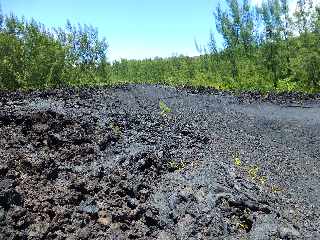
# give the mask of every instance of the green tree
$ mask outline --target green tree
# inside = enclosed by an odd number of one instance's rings
[[[283,62],[282,56],[280,51],[281,49],[281,31],[282,27],[281,14],[281,6],[279,0],[269,0],[262,2],[262,7],[258,10],[262,17],[264,29],[264,43],[262,47],[262,57],[263,57],[262,61],[267,70],[271,72],[271,77],[275,90],[278,86],[278,83],[281,76],[281,65]]]
[[[304,66],[303,66],[306,71],[306,78],[309,86],[313,89],[319,89],[320,87],[320,56],[319,52],[314,51],[306,55],[304,59]]]
[[[239,74],[238,64],[237,64],[239,55],[243,54],[250,55],[251,48],[254,42],[253,31],[254,26],[253,21],[253,13],[249,3],[247,0],[244,0],[241,7],[238,0],[226,0],[228,9],[224,11],[219,4],[215,12],[216,28],[217,30],[223,37],[226,50],[225,51],[230,62],[231,67],[232,77],[234,80],[238,80]]]
[[[290,26],[292,25],[292,20],[290,16],[289,9],[289,5],[288,0],[281,0],[281,22],[282,20],[281,32],[283,41],[282,42],[282,52],[286,61],[285,67],[286,77],[290,77],[292,73],[290,66],[291,66],[290,61],[290,57],[291,53],[290,44],[292,36],[292,30]]]
[[[98,81],[103,81],[108,80],[109,76],[109,70],[110,66],[107,64],[107,60],[106,56],[108,51],[109,46],[105,38],[100,39],[98,34],[98,30],[92,26],[84,25],[73,25],[68,20],[65,29],[59,28],[55,29],[55,33],[59,41],[66,50],[67,54],[66,61],[67,67],[72,70],[72,77],[75,81],[76,84],[84,84],[97,81],[97,75],[100,80]]]
[[[59,29],[54,31],[46,28],[45,26],[33,20],[27,21],[23,18],[19,18],[13,15],[5,16],[0,10],[0,87],[9,89],[24,88],[39,88],[56,87],[69,84],[82,84],[105,83],[109,78],[111,68],[107,61],[106,57],[108,45],[104,39],[100,40],[98,37],[98,31],[90,26],[84,26],[78,25],[78,27],[72,26],[69,21],[65,30]]]

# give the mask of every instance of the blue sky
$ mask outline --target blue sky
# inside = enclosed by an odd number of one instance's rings
[[[14,12],[18,17],[23,15],[28,18],[32,17],[48,26],[64,26],[68,18],[73,23],[81,23],[90,24],[98,28],[100,36],[105,36],[110,46],[109,59],[130,58],[141,58],[158,56],[163,57],[171,56],[175,53],[189,55],[198,55],[194,45],[194,38],[203,43],[208,42],[210,29],[214,27],[214,18],[212,14],[218,1],[211,0],[103,0],[5,0],[0,0],[2,7],[4,13]]]
[[[73,23],[90,24],[98,28],[100,36],[106,37],[110,47],[108,56],[110,60],[123,58],[134,59],[139,59],[158,56],[161,57],[168,57],[174,54],[182,54],[191,56],[198,55],[194,43],[194,38],[203,45],[208,42],[210,30],[214,29],[214,20],[213,13],[219,1],[213,0],[89,0],[0,0],[3,12],[6,14],[12,12],[19,16],[31,17],[43,23],[47,26],[52,26],[56,27],[65,25],[67,18]],[[259,4],[260,0],[251,0]]]

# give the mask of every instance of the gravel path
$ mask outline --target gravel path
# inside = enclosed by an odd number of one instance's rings
[[[129,85],[124,87],[105,89],[65,90],[25,93],[0,93],[0,239],[173,239],[320,239],[320,96],[283,95],[263,96],[251,93],[236,96],[224,92],[173,88],[147,85]]]

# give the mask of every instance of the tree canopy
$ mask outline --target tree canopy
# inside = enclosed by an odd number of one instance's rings
[[[174,85],[202,86],[226,89],[270,91],[292,91],[317,92],[320,88],[320,7],[314,5],[312,0],[299,0],[294,14],[290,14],[288,0],[264,0],[260,7],[253,7],[248,0],[225,0],[226,4],[218,6],[214,11],[215,25],[215,31],[209,33],[209,41],[207,46],[200,46],[196,41],[196,47],[202,54],[198,57],[175,56],[170,58],[159,58],[139,60],[125,60],[115,61],[111,64],[107,60],[109,46],[105,38],[100,38],[97,29],[91,26],[78,24],[74,25],[68,21],[64,28],[50,29],[33,20],[29,21],[12,15],[6,16],[0,12],[0,89],[6,89],[45,88],[69,85],[73,86],[133,83],[156,83]],[[218,34],[223,38],[223,49],[218,49],[216,39]]]

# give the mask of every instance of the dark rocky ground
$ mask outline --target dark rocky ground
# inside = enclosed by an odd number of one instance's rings
[[[316,96],[243,94],[238,97],[223,92],[185,89],[178,90],[159,86],[130,85],[113,89],[60,90],[45,92],[18,93],[0,93],[0,239],[197,239],[320,239],[320,96]],[[158,106],[161,100],[169,107],[166,111]]]

